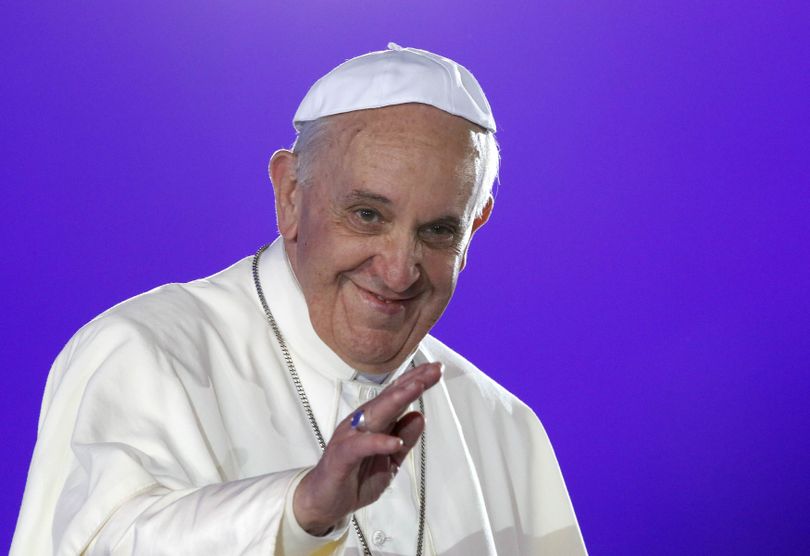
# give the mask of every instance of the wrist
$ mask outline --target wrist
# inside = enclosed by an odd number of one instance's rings
[[[292,503],[293,516],[300,527],[308,534],[317,537],[322,537],[328,535],[334,531],[338,524],[343,519],[331,519],[322,515],[323,507],[309,495],[310,490],[309,485],[310,472],[305,475],[296,488],[293,494]]]

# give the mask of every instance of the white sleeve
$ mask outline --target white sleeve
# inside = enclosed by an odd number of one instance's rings
[[[348,529],[348,519],[328,535],[321,537],[312,536],[302,529],[295,519],[292,507],[293,493],[307,469],[212,485],[186,491],[176,491],[155,487],[125,503],[106,523],[85,552],[86,556],[109,555],[121,556],[138,554],[161,555],[192,555],[253,554],[287,556],[334,553],[341,546]],[[283,515],[279,529],[279,514]]]
[[[194,489],[171,491],[163,487],[156,487],[136,496],[117,509],[104,525],[85,553],[89,556],[100,555],[191,555],[254,554],[269,555],[278,554],[276,543],[287,490],[299,469],[252,478],[211,485]]]
[[[229,554],[276,556],[283,554],[279,540],[284,512],[302,468],[279,468],[263,475],[231,481],[223,472],[220,456],[209,440],[209,432],[200,422],[199,408],[189,397],[179,363],[154,348],[147,335],[125,323],[115,322],[87,330],[68,346],[54,364],[28,485],[12,548],[14,556],[76,556],[80,554],[218,555]],[[323,545],[335,541],[332,537],[320,539]]]

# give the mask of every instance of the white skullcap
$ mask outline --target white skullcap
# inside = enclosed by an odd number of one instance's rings
[[[318,80],[310,89],[302,101],[293,119],[293,125],[299,130],[299,123],[315,120],[330,115],[407,103],[421,103],[433,106],[495,132],[496,126],[489,104],[477,80],[466,68],[449,59],[424,50],[401,47],[393,43],[388,43],[388,50],[371,52],[346,61]]]

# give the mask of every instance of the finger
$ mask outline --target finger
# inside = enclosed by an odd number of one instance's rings
[[[425,420],[423,415],[419,411],[414,411],[408,413],[397,421],[391,433],[392,436],[397,436],[403,440],[403,448],[409,448],[413,446],[418,442],[419,438],[425,427]]]
[[[443,371],[444,365],[439,362],[428,362],[430,363],[425,363],[408,370],[395,380],[391,385],[392,386],[404,385],[415,379],[421,378],[426,374],[434,374],[437,369],[440,375]]]
[[[403,440],[403,447],[395,454],[392,457],[393,462],[399,467],[411,449],[415,446],[424,430],[425,426],[425,420],[423,415],[418,412],[411,412],[402,417],[396,424],[391,434],[397,436]]]
[[[346,476],[350,473],[366,458],[376,456],[391,456],[401,451],[404,445],[403,439],[398,436],[394,436],[381,433],[369,433],[365,434],[348,436],[342,441],[334,446],[330,454],[330,466],[341,476]]]
[[[423,392],[437,383],[441,377],[441,364],[433,363],[419,367],[419,372],[405,381],[391,385],[380,393],[377,397],[358,408],[364,412],[364,423],[366,431],[380,432],[389,431],[397,420],[408,407],[421,396]],[[350,426],[351,415],[345,420],[346,426]]]

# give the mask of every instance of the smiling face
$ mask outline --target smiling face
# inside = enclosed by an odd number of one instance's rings
[[[399,366],[437,321],[452,296],[472,233],[486,220],[492,203],[488,204],[483,216],[475,220],[473,210],[481,156],[474,137],[481,131],[463,119],[425,105],[408,104],[333,116],[304,184],[296,180],[294,154],[280,150],[271,161],[271,175],[275,189],[279,226],[293,270],[306,297],[311,323],[321,339],[347,363],[363,373],[385,373]]]

